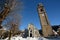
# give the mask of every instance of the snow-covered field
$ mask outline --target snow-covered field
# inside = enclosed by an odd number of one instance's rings
[[[16,37],[12,37],[11,40],[38,40],[38,38],[26,37],[28,38]],[[4,39],[7,40],[8,40],[8,38]]]
[[[19,37],[12,37],[11,40],[60,40],[60,39],[54,38],[56,39],[47,39],[42,37],[40,38],[33,38],[29,37],[25,38]],[[6,38],[5,40],[7,40]]]
[[[33,37],[35,38],[30,37],[24,38],[17,36],[13,37],[11,37],[11,40],[60,40],[60,38],[54,38],[50,39],[52,38],[48,39],[42,37],[38,38]],[[8,40],[8,38],[4,39],[0,39],[1,40]]]

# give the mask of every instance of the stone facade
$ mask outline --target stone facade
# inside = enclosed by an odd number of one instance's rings
[[[40,37],[40,36],[39,32],[37,28],[35,28],[33,24],[29,24],[28,27],[28,32],[29,30],[28,34],[29,32],[29,37]]]
[[[51,27],[49,22],[47,16],[44,6],[40,3],[38,6],[38,11],[41,24],[42,28],[43,36],[45,37],[49,37],[47,36],[53,35],[52,27]]]

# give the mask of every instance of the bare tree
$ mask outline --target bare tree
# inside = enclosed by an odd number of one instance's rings
[[[9,39],[10,40],[11,34],[11,28],[14,32],[15,29],[18,30],[20,23],[21,17],[20,12],[19,14],[17,10],[21,10],[21,2],[18,0],[6,0],[6,1],[5,5],[9,5],[7,6],[10,7],[10,12],[9,13],[3,22],[2,25],[3,26],[9,29],[10,31],[10,33],[9,36],[10,34]],[[15,27],[16,25],[17,29]]]
[[[17,24],[18,26],[20,25],[21,15],[20,15],[20,12],[18,13],[18,11],[21,11],[21,6],[22,4],[21,4],[21,1],[18,0],[13,0],[13,1],[12,0],[9,1],[9,3],[7,1],[9,0],[6,1],[8,4],[9,7],[12,7],[10,8],[11,9],[5,20],[3,21],[2,26],[5,26],[8,27],[8,28],[11,27],[12,24],[14,23],[14,24]],[[5,5],[6,5],[6,4]],[[9,27],[8,26],[9,26]]]

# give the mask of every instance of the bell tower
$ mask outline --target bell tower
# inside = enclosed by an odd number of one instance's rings
[[[53,35],[52,28],[50,25],[49,21],[48,20],[46,12],[44,6],[40,3],[38,6],[38,13],[40,20],[42,28],[43,36],[46,37]]]

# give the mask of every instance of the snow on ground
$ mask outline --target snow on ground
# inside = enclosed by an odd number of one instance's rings
[[[16,37],[12,37],[11,40],[38,40],[38,38],[26,37],[28,38]],[[8,38],[4,39],[7,40],[8,40]]]
[[[41,37],[39,38],[34,37],[34,38],[31,37],[23,38],[19,36],[18,36],[11,37],[11,40],[60,40],[60,38],[51,38],[49,39]],[[8,40],[8,38],[7,38],[3,40]],[[1,38],[0,40],[2,40]]]
[[[38,38],[26,37],[28,38],[16,37],[12,37],[11,40],[60,40],[60,39],[54,38],[56,39],[47,39],[42,37]],[[8,38],[7,38],[4,40],[8,40]]]

